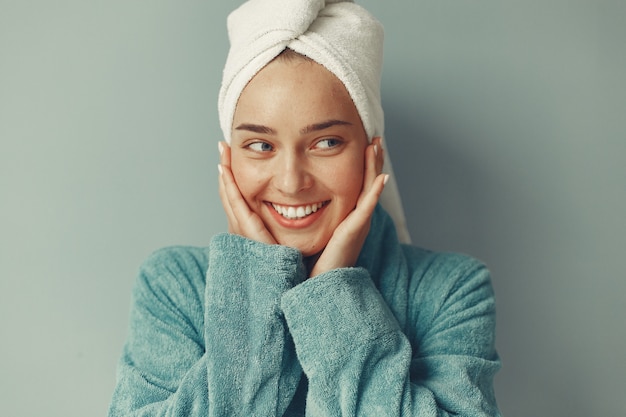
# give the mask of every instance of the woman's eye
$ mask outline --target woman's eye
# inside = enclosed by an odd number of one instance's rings
[[[273,148],[269,143],[263,142],[254,142],[247,145],[247,148],[254,151],[259,152],[268,152],[273,150]]]
[[[321,140],[316,143],[316,147],[318,148],[322,148],[326,149],[333,148],[340,145],[341,143],[340,139],[334,138],[327,138]]]

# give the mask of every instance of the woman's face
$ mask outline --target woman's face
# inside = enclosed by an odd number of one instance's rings
[[[242,92],[235,111],[231,139],[231,167],[237,184],[248,205],[261,219],[279,244],[297,248],[306,256],[314,255],[325,247],[337,226],[354,209],[363,184],[365,150],[368,142],[360,117],[352,100],[344,86],[333,74],[317,63],[301,59],[279,60],[270,63],[254,77]]]

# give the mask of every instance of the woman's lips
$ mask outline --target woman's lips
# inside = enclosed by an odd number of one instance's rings
[[[266,204],[273,218],[275,218],[278,223],[286,227],[295,228],[307,227],[308,226],[317,220],[326,206],[331,202],[328,200],[322,202],[300,205],[290,206],[267,202]]]
[[[314,213],[319,209],[326,203],[322,202],[310,204],[297,206],[285,206],[274,203],[271,204],[275,211],[282,215],[284,217],[291,220],[304,218]]]

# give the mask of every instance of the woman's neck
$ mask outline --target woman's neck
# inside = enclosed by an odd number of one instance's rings
[[[317,252],[319,253],[306,257],[304,257],[303,261],[305,267],[307,271],[307,277],[310,277],[310,274],[312,270],[320,256],[322,252]]]

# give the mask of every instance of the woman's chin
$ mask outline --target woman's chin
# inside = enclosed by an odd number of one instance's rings
[[[311,240],[304,240],[282,239],[278,238],[278,243],[285,246],[291,247],[298,250],[304,258],[312,257],[320,254],[328,242],[328,239],[323,242],[315,242]]]
[[[323,250],[323,248],[322,248],[318,250],[311,250],[307,251],[299,249],[302,254],[303,257],[306,258],[315,258],[319,257],[319,256]]]

